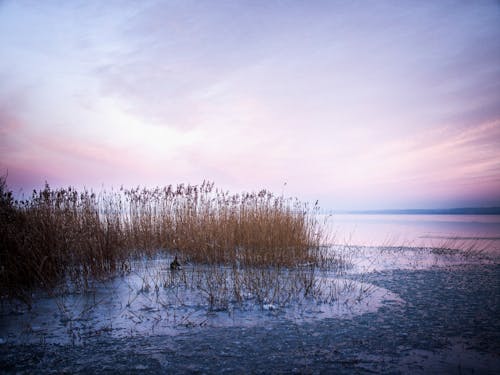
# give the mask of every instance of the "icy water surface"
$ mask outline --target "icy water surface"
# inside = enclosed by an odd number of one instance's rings
[[[332,253],[339,254],[348,267],[341,272],[319,272],[316,277],[314,287],[316,291],[313,296],[282,296],[271,293],[264,298],[248,293],[244,295],[242,302],[230,297],[219,304],[209,304],[208,284],[194,281],[210,271],[199,266],[186,265],[182,271],[171,271],[168,266],[170,259],[163,258],[138,261],[134,263],[130,274],[104,282],[95,282],[86,293],[71,293],[54,296],[34,295],[31,308],[21,303],[4,302],[1,309],[0,324],[0,339],[2,343],[83,343],[87,340],[103,334],[114,337],[161,335],[175,335],[194,327],[244,327],[265,326],[273,322],[288,320],[296,322],[303,322],[334,318],[351,319],[355,316],[375,312],[383,306],[405,303],[400,296],[380,286],[375,285],[364,279],[367,273],[401,269],[422,269],[492,261],[475,255],[469,256],[454,251],[436,252],[430,249],[409,248],[343,247],[331,249]]]
[[[174,335],[193,327],[229,327],[233,326],[248,327],[265,325],[277,320],[283,319],[304,321],[336,317],[349,318],[361,314],[375,311],[386,302],[400,303],[398,296],[385,289],[358,280],[339,277],[329,273],[320,274],[315,281],[322,292],[313,297],[301,297],[283,301],[268,299],[258,301],[252,294],[246,295],[243,302],[231,300],[221,306],[211,306],[205,291],[186,286],[184,282],[200,270],[188,266],[182,271],[172,271],[166,267],[168,260],[146,260],[135,266],[135,270],[128,275],[107,282],[95,283],[89,292],[54,296],[35,296],[31,308],[19,303],[3,303],[0,324],[0,338],[3,343],[82,343],[86,340],[104,333],[116,337],[123,337],[139,335]]]
[[[211,309],[204,291],[184,287],[178,280],[208,274],[206,270],[185,265],[183,272],[171,273],[167,266],[170,258],[136,262],[130,275],[91,286],[91,292],[49,298],[36,296],[31,311],[22,305],[3,302],[0,319],[0,373],[135,373],[140,375],[163,373],[405,373],[473,373],[496,374],[500,372],[500,300],[500,262],[494,258],[460,252],[426,249],[352,247],[342,249],[344,259],[352,263],[340,273],[327,272],[318,274],[316,285],[323,292],[314,294],[319,298],[302,298],[274,303],[246,294],[242,303],[230,302]],[[208,271],[223,272],[222,268]]]

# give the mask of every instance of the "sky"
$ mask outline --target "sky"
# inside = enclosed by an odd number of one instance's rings
[[[8,187],[21,194],[43,186],[46,180],[52,187],[93,187],[146,186],[213,181],[221,188],[236,192],[263,189],[313,202],[318,199],[324,209],[439,208],[500,205],[500,2],[494,1],[152,1],[0,1],[0,174],[7,174]]]

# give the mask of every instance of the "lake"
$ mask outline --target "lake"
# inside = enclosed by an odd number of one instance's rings
[[[329,242],[339,244],[346,244],[368,246],[398,246],[402,245],[419,247],[468,246],[474,244],[482,249],[500,254],[500,215],[416,215],[408,214],[404,215],[392,214],[335,214],[330,216],[324,216],[328,233],[330,237]]]

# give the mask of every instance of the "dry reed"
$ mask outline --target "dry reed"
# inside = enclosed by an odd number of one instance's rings
[[[185,262],[236,267],[272,267],[277,269],[309,265],[325,264],[326,258],[320,245],[322,233],[315,214],[318,207],[311,207],[296,200],[275,195],[265,190],[255,193],[231,194],[216,188],[213,183],[205,182],[199,186],[182,185],[151,189],[141,188],[95,192],[86,190],[80,192],[72,188],[52,190],[47,183],[42,190],[33,192],[30,198],[17,201],[7,186],[5,176],[0,179],[0,294],[12,296],[29,295],[25,292],[36,287],[52,288],[64,282],[84,286],[91,280],[104,278],[130,270],[130,260],[143,256],[151,257],[163,251],[177,254]]]

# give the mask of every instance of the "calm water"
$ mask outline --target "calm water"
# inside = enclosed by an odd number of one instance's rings
[[[498,253],[500,252],[500,215],[398,215],[338,214],[326,218],[328,231],[331,235],[333,243],[374,246],[387,245],[403,245],[433,247],[457,245],[468,246],[474,243],[478,246],[487,250]]]

